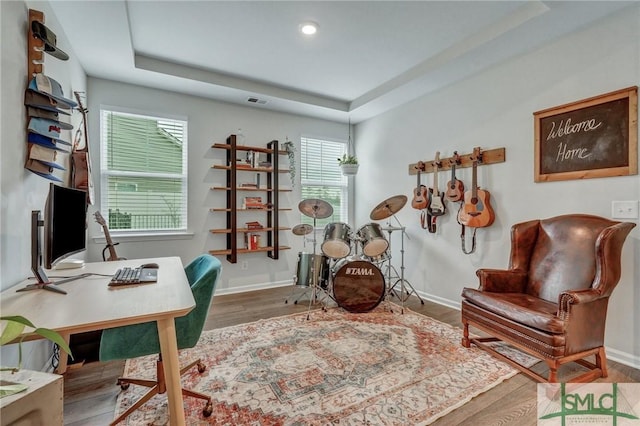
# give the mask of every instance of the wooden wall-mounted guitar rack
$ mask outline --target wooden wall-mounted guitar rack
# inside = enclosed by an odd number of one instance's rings
[[[29,9],[28,32],[27,39],[28,37],[28,77],[29,81],[38,73],[43,73],[44,53],[44,41],[37,38],[33,35],[31,22],[38,21],[45,25],[44,17],[44,13],[40,11]]]
[[[452,165],[455,164],[457,169],[472,167],[475,158],[473,153],[461,154],[458,157],[458,162],[456,163],[456,156],[440,158],[440,163],[438,166],[438,171],[450,170]],[[481,161],[478,162],[478,165],[485,165],[505,162],[505,147],[487,150],[481,150]],[[409,164],[408,169],[409,175],[417,175],[419,168],[422,173],[432,173],[434,170],[434,159],[426,161],[423,161],[421,166],[420,162],[418,163]]]

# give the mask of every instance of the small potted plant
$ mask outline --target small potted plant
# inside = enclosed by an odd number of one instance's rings
[[[22,343],[24,336],[20,337],[26,327],[34,328],[33,333],[37,334],[57,344],[62,350],[71,356],[71,352],[68,345],[62,336],[58,333],[52,330],[45,328],[39,328],[33,325],[29,320],[22,316],[1,316],[0,321],[7,322],[0,336],[0,346],[12,343],[17,339],[18,347],[18,367],[8,367],[0,366],[0,371],[3,375],[6,373],[14,374],[20,371],[22,367]],[[4,380],[0,387],[0,398],[24,391],[28,388],[27,384]],[[2,379],[10,379],[6,375]]]
[[[345,153],[342,158],[338,158],[338,163],[342,170],[343,175],[356,175],[359,167],[358,161],[356,157]]]

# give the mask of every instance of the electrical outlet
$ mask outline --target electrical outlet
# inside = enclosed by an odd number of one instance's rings
[[[246,260],[241,262],[241,270],[248,270],[248,260],[247,262]]]
[[[623,219],[637,219],[639,214],[638,207],[638,201],[612,201],[612,218]]]

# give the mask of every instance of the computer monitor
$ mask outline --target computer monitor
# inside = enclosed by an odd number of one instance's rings
[[[41,219],[41,212],[37,210],[32,211],[31,222],[31,267],[37,282],[20,290],[45,289],[61,293],[67,292],[51,285],[52,283],[45,273],[44,268],[49,269],[62,259],[86,249],[86,218],[87,204],[85,191],[60,186],[50,183],[44,214],[44,220]],[[40,228],[44,228],[44,246],[42,242]]]

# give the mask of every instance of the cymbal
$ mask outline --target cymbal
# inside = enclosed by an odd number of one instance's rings
[[[330,204],[323,200],[319,199],[307,199],[300,202],[298,206],[300,212],[309,217],[320,219],[327,218],[333,214],[333,208]]]
[[[379,204],[371,211],[370,216],[371,220],[381,220],[389,217],[393,215],[403,208],[407,201],[407,197],[404,195],[397,195],[389,198],[385,200]]]
[[[293,227],[292,231],[295,235],[302,236],[306,235],[312,232],[313,231],[313,227],[311,225],[307,224],[300,224]]]

